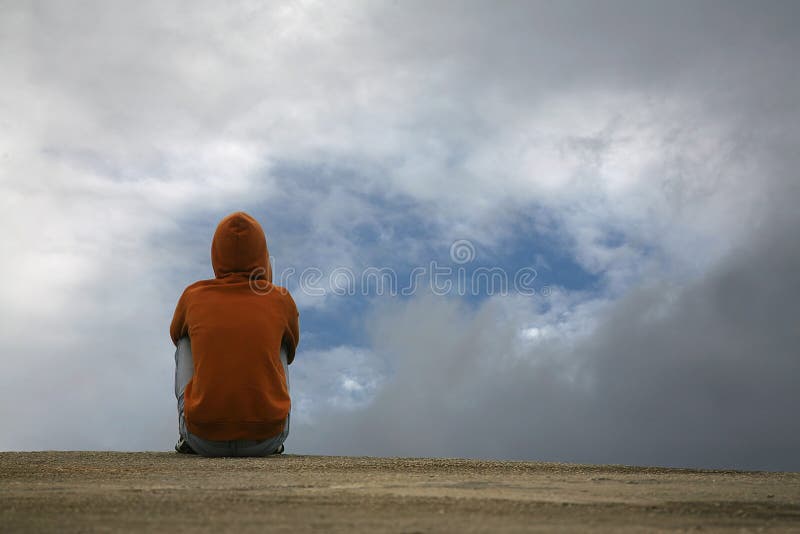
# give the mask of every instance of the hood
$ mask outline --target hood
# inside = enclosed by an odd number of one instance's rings
[[[216,278],[220,278],[233,273],[242,273],[250,275],[254,270],[258,270],[257,277],[272,282],[272,275],[265,235],[259,223],[251,216],[243,212],[236,212],[224,217],[217,227],[212,241],[211,254],[212,264]]]

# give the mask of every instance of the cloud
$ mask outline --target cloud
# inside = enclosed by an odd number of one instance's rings
[[[735,463],[739,465],[796,465],[777,452],[771,461],[753,433],[734,429],[731,417],[769,406],[765,391],[783,395],[783,374],[766,374],[754,391],[741,378],[763,368],[731,338],[762,344],[777,369],[790,370],[784,356],[793,330],[767,307],[732,333],[728,305],[708,309],[703,303],[727,302],[713,289],[729,268],[792,311],[772,284],[795,284],[793,275],[769,259],[766,280],[755,281],[741,273],[756,264],[754,253],[796,249],[785,214],[796,211],[797,140],[796,4],[775,2],[771,6],[611,3],[605,5],[465,2],[327,5],[318,1],[286,4],[142,2],[127,7],[88,1],[79,5],[9,4],[0,23],[0,57],[5,73],[0,101],[0,277],[1,404],[6,428],[0,448],[164,448],[174,434],[170,344],[165,332],[175,300],[187,283],[210,276],[207,252],[215,223],[227,212],[247,208],[263,221],[278,268],[390,266],[402,272],[445,254],[455,238],[475,243],[480,260],[547,265],[559,281],[557,293],[541,306],[522,299],[418,300],[373,309],[371,298],[321,299],[297,294],[306,326],[307,368],[298,357],[298,429],[326,412],[326,405],[349,405],[350,415],[330,419],[370,429],[377,414],[406,431],[442,432],[414,449],[355,430],[351,449],[335,429],[319,429],[340,451],[407,452],[520,455],[597,459],[578,445],[587,436],[546,406],[561,406],[587,429],[597,420],[619,435],[631,438],[623,461]],[[666,395],[659,377],[696,369],[685,405],[709,406],[697,384],[732,384],[756,400],[749,410],[731,394],[713,411],[735,444],[733,453],[712,458],[713,437],[697,445],[698,456],[671,455],[645,439],[660,434],[636,412],[628,422],[585,411],[591,403],[623,410],[627,398],[649,407],[645,393],[617,386],[599,364],[615,369],[630,365],[640,380]],[[500,390],[492,422],[496,445],[490,453],[460,410],[468,405],[484,416]],[[655,316],[646,326],[652,367],[637,369],[642,341],[619,325]],[[447,401],[413,428],[406,426],[403,401],[422,410],[439,393]],[[669,357],[682,329],[696,334],[684,355],[710,354],[706,360]],[[486,366],[477,350],[498,355],[521,378],[508,380],[503,367]],[[329,443],[299,429],[297,445],[318,451]],[[416,334],[414,319],[424,318],[448,340]],[[689,416],[686,421],[667,419],[664,428],[695,428],[700,424]],[[527,390],[534,390],[542,406],[522,412]],[[518,428],[550,427],[552,439],[519,432]],[[656,298],[657,287],[673,296],[667,303]],[[444,378],[464,382],[443,392]],[[635,436],[630,420],[651,432]],[[718,359],[724,381],[709,371]],[[441,352],[441,362],[419,358]],[[611,335],[631,345],[614,347]],[[705,324],[708,340],[695,332]]]
[[[795,452],[800,444],[800,428],[794,415],[800,400],[795,378],[800,375],[800,333],[795,326],[800,309],[800,248],[787,247],[798,221],[794,218],[771,227],[748,247],[729,254],[700,279],[682,287],[663,280],[650,280],[615,302],[599,303],[589,316],[590,327],[574,335],[564,323],[580,324],[588,318],[582,313],[570,315],[568,306],[542,317],[552,325],[546,335],[531,336],[524,313],[504,313],[502,309],[519,304],[495,298],[472,310],[458,301],[427,296],[378,308],[371,324],[374,337],[371,350],[397,365],[391,379],[367,407],[345,413],[332,410],[309,426],[297,428],[292,439],[301,449],[318,452],[416,456],[468,456],[600,463],[800,470]]]
[[[358,347],[340,346],[325,350],[304,350],[304,365],[292,369],[290,373],[293,398],[293,412],[295,419],[313,425],[320,413],[330,408],[348,411],[360,408],[370,403],[383,384],[387,375],[386,362],[376,358],[373,353]]]

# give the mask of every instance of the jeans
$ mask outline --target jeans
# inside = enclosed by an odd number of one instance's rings
[[[287,416],[283,432],[277,436],[260,441],[249,440],[214,441],[205,439],[190,433],[187,429],[184,414],[184,390],[192,376],[194,371],[191,345],[189,337],[183,337],[179,342],[175,354],[176,369],[175,374],[175,393],[178,404],[179,434],[191,446],[194,451],[203,456],[265,456],[275,453],[288,436],[290,415]],[[280,356],[284,369],[287,382],[287,390],[289,378],[286,351],[282,346]]]

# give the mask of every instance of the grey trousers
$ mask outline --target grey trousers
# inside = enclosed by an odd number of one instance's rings
[[[215,441],[207,440],[192,434],[187,430],[184,414],[184,390],[194,372],[192,351],[189,337],[183,337],[179,342],[175,354],[176,369],[175,374],[175,394],[178,404],[179,434],[191,446],[194,451],[203,456],[265,456],[275,453],[288,436],[290,415],[286,419],[283,432],[275,437],[260,441],[248,440]],[[281,348],[280,357],[284,368],[288,390],[289,384],[289,379],[286,350]]]

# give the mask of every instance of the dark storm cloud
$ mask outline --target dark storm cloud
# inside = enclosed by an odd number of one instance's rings
[[[768,4],[733,2],[632,2],[561,2],[557,3],[505,2],[501,5],[482,2],[448,2],[416,4],[417,9],[409,9],[409,3],[373,6],[368,20],[371,27],[384,30],[387,37],[382,49],[387,56],[402,61],[422,54],[433,64],[443,68],[452,65],[455,72],[474,80],[463,89],[480,91],[507,88],[534,91],[593,83],[624,90],[639,88],[679,88],[682,83],[724,82],[747,72],[761,71],[771,78],[794,75],[787,65],[774,62],[791,54],[797,41],[794,25],[800,10],[795,2],[772,2]]]
[[[684,287],[659,282],[643,285],[607,309],[593,333],[574,344],[546,340],[522,350],[514,338],[520,324],[502,324],[497,307],[489,303],[476,313],[455,302],[425,297],[395,308],[376,321],[374,350],[397,364],[396,376],[368,408],[361,411],[329,414],[316,426],[295,431],[296,444],[309,450],[371,454],[469,456],[586,462],[799,470],[800,430],[796,414],[800,404],[800,246],[796,234],[797,216],[762,229],[756,240],[725,258],[702,278]]]
[[[675,221],[691,224],[703,211],[703,202],[730,195],[719,213],[742,230],[731,245],[704,273],[677,279],[655,271],[600,313],[590,334],[571,339],[545,338],[524,346],[518,334],[528,324],[524,315],[507,316],[500,301],[488,302],[476,311],[457,301],[420,297],[408,303],[376,308],[370,324],[375,332],[372,350],[396,368],[391,380],[367,409],[328,413],[313,427],[297,427],[294,444],[306,450],[371,454],[465,456],[737,468],[799,469],[800,429],[796,415],[800,402],[800,269],[798,147],[798,75],[791,59],[800,49],[793,23],[798,16],[796,3],[634,3],[561,4],[546,10],[526,4],[495,10],[480,4],[459,4],[458,14],[441,4],[425,12],[396,9],[385,15],[385,24],[408,28],[407,40],[417,39],[445,69],[448,57],[460,57],[453,75],[465,83],[459,90],[468,96],[494,86],[518,106],[536,101],[536,95],[562,87],[599,88],[696,102],[699,115],[677,122],[675,136],[709,120],[728,129],[719,157],[734,164],[720,172],[674,153],[669,166],[653,172],[655,182],[666,186],[677,208]],[[743,173],[737,188],[726,191],[721,186],[730,171]],[[706,249],[682,250],[686,257],[704,258]],[[686,208],[692,196],[699,205],[696,211]],[[480,78],[486,83],[471,86],[467,80]],[[408,47],[395,45],[401,55]]]

